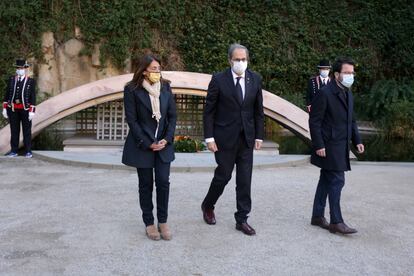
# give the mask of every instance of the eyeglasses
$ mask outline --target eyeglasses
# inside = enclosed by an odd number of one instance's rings
[[[341,74],[352,75],[356,76],[356,73],[354,72],[341,72]]]

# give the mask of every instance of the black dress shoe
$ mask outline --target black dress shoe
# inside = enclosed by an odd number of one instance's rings
[[[349,227],[344,223],[339,223],[337,224],[329,224],[329,230],[331,233],[335,233],[337,232],[345,235],[348,234],[352,234],[357,233],[357,230]]]
[[[212,225],[216,224],[215,216],[214,211],[214,209],[211,209],[205,208],[203,204],[202,203],[201,207],[203,214],[203,218],[206,223],[210,225]]]
[[[329,224],[325,218],[326,217],[312,217],[311,221],[311,225],[318,226],[324,229],[328,230],[329,228]]]
[[[247,235],[251,236],[256,234],[255,230],[246,222],[242,223],[236,223],[236,228],[237,230],[242,232]]]

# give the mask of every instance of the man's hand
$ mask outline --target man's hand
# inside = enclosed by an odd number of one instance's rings
[[[160,151],[165,148],[165,144],[158,143],[154,143],[150,145],[150,148],[154,151]]]
[[[214,152],[218,151],[218,150],[217,146],[215,142],[211,142],[207,143],[207,145],[208,150],[212,151],[210,152]]]
[[[358,144],[357,146],[356,144],[357,152],[360,154],[364,153],[364,145],[362,144]]]
[[[312,112],[311,111],[311,105],[308,105],[307,108],[308,113]]]
[[[262,146],[262,143],[264,142],[256,140],[255,143],[255,150],[259,150]]]
[[[2,112],[3,117],[6,119],[8,119],[7,111],[8,110],[4,108]]]
[[[28,117],[29,121],[30,121],[35,117],[35,113],[33,112],[29,112]]]
[[[326,157],[326,153],[325,148],[321,148],[323,149],[316,150],[316,154],[321,157]]]

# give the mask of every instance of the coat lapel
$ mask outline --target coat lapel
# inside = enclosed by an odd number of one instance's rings
[[[353,96],[351,91],[349,91],[351,90],[347,91],[348,95],[347,100],[348,100],[347,104],[348,110],[348,122],[352,122],[353,112]]]
[[[245,79],[245,94],[243,103],[245,103],[249,96],[250,97],[252,94],[253,80],[252,76],[250,72],[246,70]]]
[[[166,86],[164,85],[162,85],[160,95],[160,107],[161,115],[162,117],[166,116],[167,109],[168,105],[168,94],[166,90],[165,92]]]
[[[341,88],[340,88],[336,82],[333,82],[333,85],[335,85],[335,93],[336,95],[339,99],[345,108],[346,109],[348,109],[348,105],[346,101],[344,93]]]
[[[143,88],[139,88],[141,89],[136,90],[136,92],[139,98],[145,107],[151,112],[152,112],[151,104],[148,92]]]

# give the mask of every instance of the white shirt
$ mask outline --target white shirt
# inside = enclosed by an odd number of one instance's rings
[[[240,76],[235,73],[231,70],[233,78],[234,83],[235,87],[237,83],[237,78],[240,77],[242,78],[239,81],[240,85],[242,89],[242,95],[244,100],[245,96],[245,72]],[[207,143],[213,142],[215,141],[214,137],[208,137],[210,138],[206,138],[205,141]],[[264,140],[258,139],[256,139],[254,140],[262,142]]]
[[[321,75],[320,78],[322,80],[322,84],[327,84],[329,81],[329,76],[325,78],[324,79]]]

